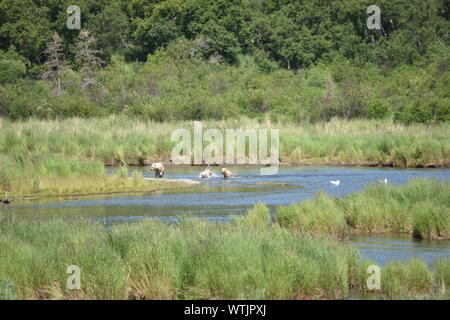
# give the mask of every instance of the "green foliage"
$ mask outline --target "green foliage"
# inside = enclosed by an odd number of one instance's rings
[[[421,202],[413,208],[413,218],[414,222],[413,229],[413,233],[415,237],[428,240],[433,239],[447,238],[450,237],[450,213],[447,206],[443,205],[439,205],[429,200],[427,201]]]
[[[116,176],[123,179],[126,178],[128,178],[128,170],[126,166],[120,166],[116,173]]]
[[[383,13],[382,30],[366,30],[367,4],[361,0],[351,2],[339,0],[329,4],[322,1],[282,1],[264,0],[252,1],[166,0],[154,2],[133,1],[126,3],[120,0],[100,1],[84,0],[77,4],[81,7],[83,25],[97,40],[90,48],[110,64],[96,74],[94,87],[92,77],[86,77],[75,57],[81,54],[76,44],[80,31],[66,29],[68,2],[43,2],[38,5],[32,0],[20,0],[0,5],[0,51],[0,74],[0,115],[16,119],[36,116],[44,118],[81,116],[88,117],[124,112],[134,117],[145,117],[156,121],[177,120],[223,119],[245,115],[259,120],[269,116],[274,120],[299,122],[329,120],[334,117],[383,119],[394,115],[396,121],[407,124],[445,121],[449,119],[450,52],[447,33],[449,22],[444,2],[439,0],[423,1],[415,0],[410,4],[401,0],[378,2]],[[42,53],[54,32],[62,37],[62,50],[76,72],[65,76],[56,97],[49,83],[41,84],[33,80],[42,74],[45,57]],[[17,81],[26,76],[30,77],[27,82]]]
[[[379,100],[375,100],[370,102],[367,108],[366,112],[367,118],[372,119],[383,119],[387,117],[389,113],[389,108],[387,104]]]
[[[0,84],[11,83],[9,82],[14,82],[21,78],[25,75],[26,71],[26,68],[24,63],[20,61],[16,60],[2,59],[0,57]]]

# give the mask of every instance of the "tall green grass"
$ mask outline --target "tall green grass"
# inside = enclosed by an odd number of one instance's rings
[[[450,130],[448,122],[431,126],[421,125],[405,126],[388,121],[374,120],[358,120],[348,121],[335,119],[329,122],[293,124],[266,120],[257,121],[244,118],[239,120],[215,121],[204,121],[204,128],[233,129],[250,129],[267,128],[280,129],[281,160],[288,162],[352,163],[389,165],[401,167],[432,166],[448,166],[450,157]],[[9,155],[15,159],[22,158],[27,161],[31,159],[37,160],[48,155],[57,155],[80,160],[97,160],[105,163],[126,164],[141,164],[154,158],[169,160],[172,148],[176,142],[171,142],[171,133],[178,128],[193,129],[193,123],[189,121],[176,121],[163,123],[113,116],[105,118],[50,120],[31,120],[13,122],[0,118],[0,154]]]
[[[237,225],[250,227],[255,229],[268,228],[270,223],[271,218],[269,208],[262,203],[257,203],[252,209],[248,211],[247,215],[242,217],[236,218],[233,219],[233,223]]]
[[[422,260],[416,259],[412,259],[406,263],[394,262],[388,263],[382,270],[381,285],[383,292],[388,298],[393,299],[412,297],[417,297],[430,295],[433,291],[433,274]]]
[[[84,219],[74,220],[53,219],[30,222],[16,217],[8,217],[0,221],[0,299],[314,299],[327,298],[340,299],[348,297],[352,289],[366,290],[367,268],[372,262],[361,260],[356,249],[331,239],[320,239],[307,236],[274,226],[254,229],[254,225],[217,224],[190,218],[181,218],[175,225],[149,219],[133,223],[117,225],[107,228],[99,222]],[[414,297],[443,296],[447,287],[450,274],[448,259],[440,259],[430,270],[422,261],[414,260],[407,263],[391,262],[382,269],[381,290],[376,293],[379,297],[392,299]],[[81,270],[81,290],[66,288],[68,266],[77,265]]]
[[[175,225],[149,220],[131,224],[118,225],[107,231],[98,223],[85,220],[69,222],[58,219],[47,221],[37,221],[32,224],[25,221],[10,221],[1,223],[0,279],[12,284],[18,298],[35,299],[64,298],[125,299],[267,299],[342,298],[348,295],[349,283],[358,262],[358,254],[354,249],[330,240],[319,240],[294,234],[280,228],[260,229],[218,224],[188,219]],[[78,265],[81,269],[81,290],[68,290],[65,286],[67,277],[66,270],[68,265]]]
[[[280,206],[277,210],[277,221],[281,226],[298,230],[308,234],[319,235],[332,235],[339,238],[349,232],[404,232],[411,233],[416,237],[424,239],[450,239],[450,183],[431,179],[414,179],[402,186],[388,185],[378,183],[370,185],[362,191],[353,193],[342,199],[333,199],[324,194],[320,194],[314,199],[287,206]]]
[[[280,206],[277,210],[277,220],[280,225],[287,228],[297,230],[303,233],[313,235],[318,235],[333,236],[339,238],[344,238],[347,232],[347,225],[345,219],[344,212],[337,207],[334,200],[323,193],[318,193],[314,199],[303,201],[299,204],[295,204],[287,206]]]

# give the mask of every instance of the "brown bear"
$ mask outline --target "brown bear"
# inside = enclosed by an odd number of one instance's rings
[[[200,173],[201,178],[208,178],[212,177],[213,174],[211,170],[209,169],[205,169],[204,171]]]
[[[225,179],[234,177],[234,174],[226,168],[222,168],[221,173],[223,174],[224,178]]]
[[[161,163],[153,163],[151,166],[151,171],[155,171],[155,178],[160,178],[164,176],[164,171],[165,169],[163,164]]]

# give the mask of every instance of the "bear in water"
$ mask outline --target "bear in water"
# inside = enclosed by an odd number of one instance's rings
[[[155,171],[155,178],[160,178],[164,176],[164,171],[165,169],[163,164],[161,163],[153,163],[151,166],[151,171]]]
[[[231,171],[226,168],[222,168],[221,173],[223,174],[224,178],[225,179],[234,177],[234,175]]]
[[[208,178],[212,177],[213,174],[211,170],[209,169],[205,169],[204,171],[200,173],[201,178]]]

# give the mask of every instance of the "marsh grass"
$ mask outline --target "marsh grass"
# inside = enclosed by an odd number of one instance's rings
[[[435,281],[436,288],[440,293],[441,295],[445,295],[446,292],[450,294],[450,259],[441,258],[436,260],[433,266],[433,269],[435,276],[436,283]]]
[[[348,121],[335,119],[328,122],[295,124],[242,118],[234,120],[208,121],[203,122],[204,131],[208,128],[229,129],[280,129],[281,160],[287,162],[301,162],[379,164],[403,167],[428,166],[440,166],[448,164],[450,157],[450,129],[447,123],[437,124],[432,126],[422,125],[405,126],[388,121],[374,120],[356,120]],[[171,133],[178,128],[183,128],[193,132],[193,123],[189,121],[175,121],[164,123],[146,121],[120,116],[111,116],[106,118],[50,120],[31,120],[13,122],[0,118],[0,153],[27,158],[31,156],[61,155],[68,158],[97,160],[106,163],[138,165],[152,157],[168,161],[172,148],[177,143],[171,141]]]
[[[0,279],[13,285],[17,298],[34,299],[68,298],[73,299],[216,299],[292,299],[315,298],[342,298],[348,295],[349,282],[358,262],[358,254],[354,249],[330,240],[319,240],[301,236],[279,228],[254,229],[229,225],[215,224],[203,221],[187,219],[175,225],[149,220],[115,226],[108,232],[98,223],[86,220],[66,221],[58,219],[38,222],[31,224],[25,221],[4,221],[1,225]],[[66,270],[69,265],[78,265],[81,269],[81,290],[68,290],[65,286],[67,277]]]
[[[434,239],[447,238],[450,236],[450,219],[449,206],[434,203],[433,201],[428,200],[418,203],[413,209],[413,221],[414,219],[413,232],[414,236],[418,238],[430,240]]]
[[[318,193],[314,199],[302,201],[298,204],[294,204],[287,206],[281,206],[277,208],[277,221],[281,226],[296,230],[309,235],[332,236],[338,238],[344,238],[347,232],[347,227],[343,211],[338,208],[334,199],[323,193]]]
[[[10,217],[0,221],[0,283],[4,290],[0,292],[2,299],[247,299],[308,299],[331,298],[340,299],[348,297],[349,291],[358,288],[364,290],[367,266],[374,263],[360,259],[356,249],[331,239],[310,237],[275,226],[255,229],[253,225],[217,224],[198,219],[182,218],[174,225],[151,219],[117,225],[107,228],[99,222],[86,219],[65,220],[56,218],[36,221],[32,224],[25,220]],[[382,291],[378,293],[384,298],[427,297],[445,294],[441,285],[450,278],[448,259],[440,259],[430,271],[421,260],[412,260],[407,263],[391,262],[382,269]],[[81,290],[70,290],[66,288],[67,266],[75,265],[81,268]]]
[[[64,298],[121,299],[126,296],[125,286],[126,280],[126,274],[116,254],[108,245],[108,236],[101,225],[88,220],[73,221],[69,223],[61,219],[54,219],[46,221],[37,221],[31,224],[27,221],[22,221],[1,224],[0,245],[2,249],[0,255],[0,278],[12,283],[18,299],[57,299]],[[67,267],[73,265],[82,266],[83,291],[71,290],[66,289],[66,281],[69,275],[66,273]]]
[[[286,206],[277,207],[277,222],[283,227],[299,230],[303,233],[314,235],[330,235],[340,238],[349,232],[360,233],[393,232],[403,232],[412,233],[414,237],[431,240],[436,239],[450,239],[450,188],[449,183],[432,179],[414,179],[402,186],[388,185],[378,183],[370,185],[360,192],[353,193],[341,199],[333,199],[324,194],[320,193],[313,199]]]
[[[392,262],[388,263],[382,270],[381,275],[381,287],[385,296],[390,299],[397,299],[415,297],[422,297],[431,295],[433,292],[433,273],[428,269],[426,264],[422,260],[416,259],[412,259],[406,263]]]
[[[261,229],[269,227],[271,220],[270,212],[267,206],[262,203],[257,203],[253,208],[249,210],[246,216],[239,217],[232,220],[233,224],[239,225],[240,226],[244,226],[251,227],[255,229]]]
[[[142,192],[149,192],[161,190],[186,188],[188,186],[181,182],[179,183],[159,181],[154,180],[150,181],[145,180],[141,173],[133,172],[132,177],[123,177],[118,175],[112,176],[83,176],[44,178],[36,178],[29,182],[17,183],[13,188],[9,189],[14,191],[13,195],[15,199],[29,198],[71,196],[81,196],[85,195],[133,192],[137,193]]]

